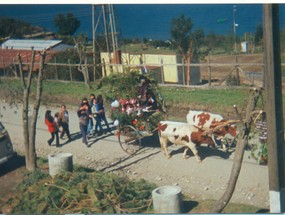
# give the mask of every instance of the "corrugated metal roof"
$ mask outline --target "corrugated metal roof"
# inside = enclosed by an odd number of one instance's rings
[[[2,49],[10,49],[27,50],[31,50],[32,46],[34,50],[42,50],[51,48],[61,43],[63,41],[61,40],[39,40],[21,39],[10,39],[1,44]]]
[[[53,50],[51,51],[64,51],[68,49],[75,49],[75,46],[65,44],[61,43],[62,44],[57,45],[51,49]]]

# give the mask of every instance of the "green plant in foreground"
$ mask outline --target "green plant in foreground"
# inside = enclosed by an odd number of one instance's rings
[[[11,198],[7,203],[12,209],[12,213],[34,213],[38,214],[47,213],[54,213],[58,214],[71,213],[142,213],[150,210],[151,202],[151,192],[156,186],[143,180],[136,181],[132,181],[126,178],[117,176],[113,174],[102,173],[98,172],[85,172],[81,169],[72,173],[66,172],[58,175],[53,179],[46,173],[39,170],[26,174],[23,182],[18,185],[18,194]]]

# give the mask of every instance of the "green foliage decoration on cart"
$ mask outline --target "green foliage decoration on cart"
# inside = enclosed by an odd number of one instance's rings
[[[143,75],[136,72],[130,72],[132,73],[125,74],[110,79],[112,88],[113,96],[113,100],[111,103],[111,119],[115,121],[115,125],[131,125],[139,131],[146,130],[145,122],[150,120],[152,127],[147,129],[153,130],[155,126],[160,120],[164,119],[167,113],[164,100],[160,93],[158,89],[157,83],[147,75]]]

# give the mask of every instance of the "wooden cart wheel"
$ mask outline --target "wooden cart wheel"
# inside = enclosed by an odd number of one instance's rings
[[[118,138],[121,148],[127,153],[131,155],[135,154],[141,147],[141,138],[142,138],[137,130],[133,127],[129,125],[124,125],[120,127],[119,132]]]

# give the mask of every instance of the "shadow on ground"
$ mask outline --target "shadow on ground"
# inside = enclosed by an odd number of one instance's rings
[[[11,158],[5,163],[4,162],[1,166],[0,164],[0,177],[8,173],[12,172],[17,169],[22,167],[25,166],[25,157],[21,156],[16,154],[16,155]]]
[[[184,201],[183,202],[182,213],[187,213],[191,212],[191,210],[197,206],[198,206],[199,203],[196,201],[192,201],[186,200]]]

